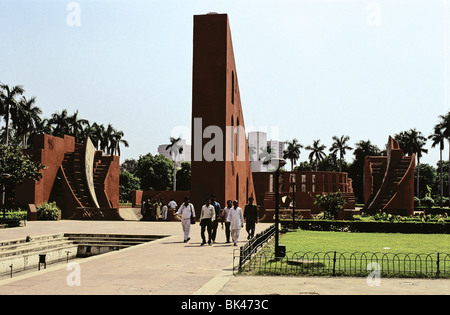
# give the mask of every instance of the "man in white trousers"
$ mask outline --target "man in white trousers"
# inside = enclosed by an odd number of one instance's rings
[[[181,220],[181,222],[184,234],[184,241],[185,243],[189,241],[190,240],[189,233],[190,235],[191,215],[195,218],[195,213],[194,206],[190,202],[190,198],[186,196],[184,199],[184,202],[180,207],[176,214]]]
[[[235,200],[233,202],[233,206],[229,212],[228,216],[228,220],[230,223],[231,236],[235,247],[236,246],[237,246],[238,239],[239,237],[240,231],[244,224],[244,221],[242,209],[238,206],[238,202],[239,201]]]

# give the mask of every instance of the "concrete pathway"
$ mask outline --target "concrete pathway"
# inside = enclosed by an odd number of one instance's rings
[[[198,223],[191,228],[191,241],[184,244],[181,224],[177,222],[99,221],[64,221],[41,221],[27,222],[27,227],[0,229],[0,241],[47,234],[76,232],[81,233],[149,234],[166,235],[167,237],[151,242],[127,248],[122,250],[88,258],[73,260],[79,265],[65,264],[50,266],[45,269],[16,275],[11,279],[0,280],[0,294],[57,295],[61,294],[76,295],[148,295],[254,295],[277,294],[285,295],[316,294],[450,294],[450,280],[398,279],[381,279],[381,285],[377,287],[368,286],[365,278],[276,277],[232,276],[233,252],[239,248],[225,243],[224,231],[219,227],[216,244],[201,246],[200,229]],[[243,229],[239,246],[245,244],[247,233]],[[270,224],[257,224],[257,232],[266,229]]]

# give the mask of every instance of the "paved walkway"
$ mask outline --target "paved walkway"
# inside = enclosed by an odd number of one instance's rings
[[[167,237],[151,242],[131,247],[118,251],[83,259],[78,259],[80,280],[79,286],[70,286],[75,269],[65,264],[54,265],[38,271],[15,275],[12,279],[0,279],[0,294],[32,294],[64,294],[75,295],[79,294],[130,295],[148,294],[157,295],[219,295],[312,294],[450,294],[450,280],[396,279],[381,279],[381,286],[375,287],[368,286],[365,278],[276,277],[232,276],[233,252],[239,248],[225,243],[224,233],[219,226],[217,242],[211,246],[200,246],[200,228],[198,224],[191,227],[191,242],[184,243],[180,223],[176,222],[98,221],[41,221],[27,222],[27,227],[0,229],[0,241],[47,234],[72,232],[130,234],[146,234],[167,235]],[[243,245],[246,240],[247,233],[242,229],[239,245]],[[270,224],[257,224],[257,232],[266,229]]]

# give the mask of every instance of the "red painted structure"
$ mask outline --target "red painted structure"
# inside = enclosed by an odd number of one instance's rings
[[[397,141],[389,136],[387,147],[387,156],[369,156],[365,158],[364,179],[364,186],[365,204],[364,211],[371,212],[381,211],[393,214],[410,215],[414,215],[414,183],[415,161],[415,155],[409,156],[404,155]]]
[[[16,205],[25,206],[32,204],[38,205],[46,201],[55,201],[61,210],[61,218],[66,219],[121,219],[118,214],[119,202],[119,156],[104,156],[102,151],[91,152],[93,156],[92,175],[91,181],[94,187],[96,203],[88,192],[88,179],[86,173],[85,157],[87,145],[75,143],[75,138],[66,135],[62,138],[44,134],[33,136],[32,149],[24,150],[34,161],[38,161],[46,167],[42,172],[43,176],[40,181],[27,180],[23,184],[16,186],[14,201]]]
[[[344,211],[340,214],[339,219],[350,219],[355,212],[355,200],[352,185],[352,180],[348,178],[348,174],[343,172],[326,172],[299,171],[295,172],[280,172],[279,189],[280,194],[282,218],[288,219],[292,218],[292,191],[295,190],[295,204],[296,218],[311,218],[322,211],[320,208],[314,205],[315,197],[320,194],[340,192],[341,190],[343,198],[347,201],[343,207]],[[275,188],[273,185],[273,179],[274,173],[261,172],[259,173],[253,173],[255,183],[256,199],[260,207],[260,217],[262,221],[272,222],[275,208]],[[293,189],[293,182],[292,178],[294,178],[295,188]]]
[[[227,200],[238,199],[242,208],[246,204],[248,197],[255,195],[252,175],[246,138],[244,121],[229,22],[227,14],[194,15],[193,62],[192,119],[191,200],[198,212],[207,197],[214,193],[222,204]]]

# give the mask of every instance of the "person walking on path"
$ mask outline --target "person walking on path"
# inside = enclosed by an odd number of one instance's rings
[[[205,233],[205,229],[207,230],[208,236],[208,245],[211,245],[212,235],[212,222],[214,222],[216,216],[214,206],[210,204],[210,199],[207,199],[206,203],[202,206],[200,219],[201,233],[202,241],[201,246],[202,246],[207,243],[206,242]]]
[[[232,202],[233,201],[229,200],[227,202],[227,207],[225,207],[222,211],[222,229],[225,221],[225,229],[226,243],[230,243],[230,221],[228,220],[228,216],[230,211],[232,207]]]
[[[242,210],[238,205],[238,201],[234,199],[233,204],[233,206],[228,215],[228,219],[230,222],[231,236],[233,240],[234,246],[237,246],[237,244],[241,228],[243,227],[244,220]]]
[[[220,203],[216,201],[216,196],[217,195],[213,194],[211,196],[211,203],[214,207],[215,211],[215,218],[212,223],[211,239],[214,244],[215,242],[217,231],[219,218],[221,215],[222,210],[221,207]]]
[[[190,239],[189,235],[190,231],[191,219],[191,214],[195,219],[195,213],[194,206],[190,202],[190,198],[186,196],[184,199],[184,202],[176,213],[176,215],[180,217],[183,231],[184,233],[184,241],[185,243],[189,241]]]
[[[250,239],[254,237],[255,230],[255,226],[258,220],[258,213],[257,206],[253,204],[253,197],[249,197],[249,202],[245,207],[244,213],[244,217],[246,224],[246,230],[248,234],[247,240],[248,239]]]
[[[161,203],[162,205],[161,210],[161,215],[163,220],[167,220],[168,207],[167,206],[164,200],[162,198]]]

